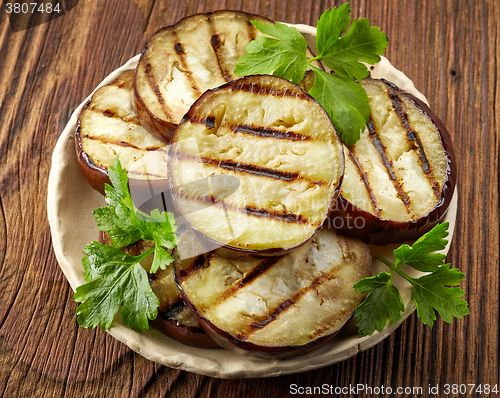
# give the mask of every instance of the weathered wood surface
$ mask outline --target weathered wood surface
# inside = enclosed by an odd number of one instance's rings
[[[427,97],[436,113],[441,116],[451,131],[459,162],[459,208],[455,234],[448,261],[468,275],[461,285],[472,310],[470,315],[449,325],[439,320],[432,330],[423,326],[414,314],[390,337],[375,347],[344,362],[315,371],[272,379],[220,380],[159,366],[134,353],[101,330],[89,331],[77,326],[72,292],[57,264],[52,248],[46,212],[46,192],[52,152],[58,137],[73,110],[106,75],[140,51],[147,38],[159,28],[193,13],[221,9],[235,9],[258,13],[275,20],[313,25],[323,11],[341,2],[304,0],[170,0],[80,0],[77,6],[65,16],[26,31],[12,33],[4,9],[0,17],[0,381],[0,393],[6,397],[161,397],[285,397],[290,395],[290,385],[319,386],[325,383],[336,386],[363,384],[370,386],[422,386],[424,390],[439,383],[441,397],[445,383],[499,383],[499,193],[498,188],[499,114],[497,71],[500,60],[500,5],[497,0],[479,1],[352,0],[351,5],[355,16],[365,16],[387,33],[390,40],[386,54],[396,67],[404,71]]]

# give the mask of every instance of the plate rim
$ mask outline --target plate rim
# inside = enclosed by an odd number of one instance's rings
[[[137,332],[123,325],[118,314],[112,327],[106,332],[149,360],[171,367],[208,376],[222,378],[239,378],[276,377],[281,375],[299,373],[317,369],[343,361],[378,344],[400,326],[415,310],[415,305],[411,302],[405,302],[406,310],[397,324],[388,324],[382,332],[375,331],[372,335],[362,337],[349,335],[346,331],[353,327],[353,320],[349,321],[350,326],[324,345],[305,355],[283,359],[261,359],[249,355],[237,356],[224,349],[204,349],[185,346],[151,328],[143,332]],[[84,105],[98,88],[111,82],[124,72],[135,69],[140,57],[140,53],[108,75],[96,88],[75,110],[60,136],[54,149],[49,177],[47,197],[47,213],[55,255],[59,265],[73,290],[80,284],[83,271],[80,263],[80,270],[70,261],[64,245],[65,233],[62,229],[59,214],[64,197],[60,192],[60,188],[64,187],[63,172],[70,164],[72,160],[68,153],[72,149],[74,154],[74,133],[78,117]],[[410,92],[426,102],[426,98],[417,90],[410,79],[402,72],[393,67],[386,58],[382,57],[381,65],[391,70],[391,76],[387,78],[405,90]],[[444,220],[450,222],[448,244],[442,253],[447,254],[452,241],[457,211],[458,192],[457,185]],[[295,27],[311,41],[311,37],[316,35],[316,28],[306,25],[286,24]],[[170,344],[168,355],[159,352],[156,344],[160,342]],[[232,363],[221,363],[220,351],[225,352]],[[346,341],[342,350],[333,349],[340,338]],[[373,265],[375,270],[378,261],[374,261]],[[72,161],[77,162],[75,154]],[[371,245],[372,254],[374,249]]]

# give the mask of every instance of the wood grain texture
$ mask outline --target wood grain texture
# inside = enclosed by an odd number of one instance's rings
[[[171,0],[80,0],[77,6],[65,16],[26,31],[12,33],[5,12],[0,18],[0,395],[11,397],[288,397],[291,384],[314,387],[325,383],[342,387],[360,383],[372,386],[420,386],[424,388],[440,384],[440,397],[445,383],[499,383],[499,145],[500,86],[496,76],[500,61],[500,5],[497,0],[454,1],[352,0],[351,7],[355,17],[367,17],[389,36],[389,45],[386,55],[398,69],[403,70],[427,97],[436,114],[440,115],[452,134],[459,165],[459,208],[455,234],[448,261],[468,275],[462,285],[472,314],[449,325],[438,320],[432,330],[423,326],[414,314],[391,336],[375,347],[341,363],[315,371],[272,379],[220,380],[168,368],[146,360],[100,330],[90,331],[77,326],[72,291],[59,268],[52,249],[46,213],[47,182],[54,146],[72,111],[106,75],[140,51],[148,37],[158,29],[190,14],[221,9],[233,9],[257,13],[272,19],[294,23],[314,24],[324,10],[340,4],[336,1],[315,0]],[[375,395],[346,393],[343,397]]]

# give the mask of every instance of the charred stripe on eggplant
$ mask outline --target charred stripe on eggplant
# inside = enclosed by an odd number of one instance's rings
[[[282,97],[295,98],[306,101],[315,101],[311,96],[304,92],[291,91],[287,89],[284,90],[280,89],[272,88],[268,87],[258,84],[246,82],[239,82],[231,86],[231,90],[235,90],[242,91],[257,95],[269,96],[278,97]]]
[[[139,150],[154,151],[159,150],[163,147],[149,147],[141,148],[134,145],[128,142],[122,140],[118,141],[116,141],[108,139],[104,139],[100,137],[90,135],[86,134],[80,134],[81,139],[88,139],[101,142],[104,144],[108,144],[120,146],[125,147],[130,147]]]
[[[290,172],[277,170],[256,165],[237,162],[230,160],[215,159],[204,156],[197,156],[185,153],[177,152],[175,154],[176,159],[199,161],[204,164],[210,164],[219,167],[223,169],[232,171],[236,173],[245,173],[265,178],[270,178],[288,182],[291,182],[297,180],[304,180],[314,185],[321,186],[327,183],[323,181],[314,181],[302,176],[297,172]]]
[[[381,211],[377,204],[376,198],[370,186],[370,183],[367,177],[367,173],[363,171],[359,161],[356,156],[350,148],[348,148],[348,155],[351,160],[355,166],[356,170],[364,185],[368,193],[372,207],[377,217],[380,217]]]
[[[219,297],[214,303],[216,305],[230,297],[236,293],[240,289],[249,284],[263,274],[282,258],[278,256],[276,257],[272,257],[264,260],[259,263],[249,272],[241,279],[228,289],[222,292]]]
[[[410,212],[409,205],[409,199],[408,194],[403,191],[402,187],[395,174],[392,166],[392,162],[388,158],[386,152],[386,148],[378,136],[372,119],[370,121],[367,125],[369,133],[370,138],[372,143],[377,150],[387,171],[387,173],[395,188],[399,197],[405,206],[408,213]]]
[[[144,69],[149,85],[151,89],[154,93],[162,110],[167,118],[170,118],[170,115],[165,103],[165,101],[154,76],[151,70],[152,67],[145,53],[144,53],[142,61],[143,63]]]
[[[285,223],[291,223],[304,224],[311,223],[311,221],[307,219],[300,214],[281,212],[250,206],[238,207],[226,202],[222,202],[214,201],[213,196],[188,196],[186,193],[178,192],[173,195],[177,198],[181,198],[185,200],[202,203],[226,210],[237,212],[260,218],[267,218],[281,221]],[[312,223],[315,225],[319,226],[319,223]]]

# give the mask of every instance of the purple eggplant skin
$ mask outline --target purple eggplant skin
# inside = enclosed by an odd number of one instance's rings
[[[81,127],[80,124],[80,119],[78,119],[75,134],[75,146],[79,169],[86,182],[96,191],[103,195],[105,194],[105,184],[111,184],[106,170],[96,165],[87,153],[83,150],[80,132]],[[82,109],[82,112],[86,110],[91,101],[89,100]]]
[[[190,346],[200,348],[220,348],[220,345],[215,342],[202,328],[192,326],[188,326],[181,323],[172,318],[164,318],[159,314],[156,319],[149,322],[153,327],[164,334],[181,343]]]
[[[424,102],[409,93],[403,92],[406,97],[425,113],[437,128],[441,135],[442,146],[447,156],[447,179],[443,186],[440,199],[434,208],[426,215],[415,221],[399,222],[388,220],[382,220],[352,204],[340,194],[330,212],[329,217],[326,222],[331,224],[345,235],[359,238],[370,244],[377,245],[383,245],[413,241],[417,239],[443,220],[450,204],[456,187],[457,177],[457,166],[451,136],[444,124]],[[398,88],[391,83],[386,82],[394,87]],[[342,223],[335,222],[340,219]]]
[[[353,315],[337,330],[328,335],[316,339],[303,346],[273,346],[275,347],[257,345],[249,342],[238,339],[229,333],[218,328],[214,324],[204,317],[200,316],[195,307],[186,296],[180,287],[183,300],[194,315],[197,321],[208,336],[220,346],[234,352],[243,353],[251,353],[252,356],[268,359],[280,359],[295,356],[304,355],[318,348],[339,333],[349,322]]]

